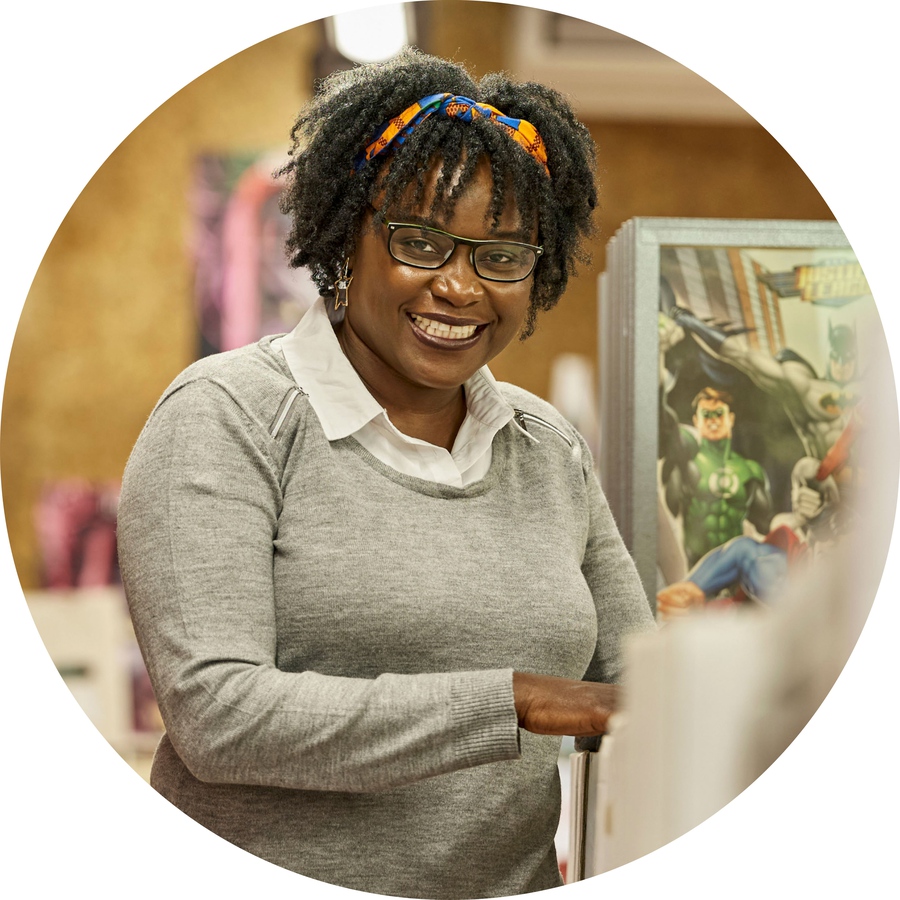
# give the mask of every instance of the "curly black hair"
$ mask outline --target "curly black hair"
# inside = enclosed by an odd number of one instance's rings
[[[555,90],[537,83],[515,83],[502,73],[489,74],[476,83],[463,66],[407,48],[389,61],[336,72],[318,82],[314,97],[301,111],[291,131],[292,145],[288,162],[275,174],[286,179],[280,207],[293,221],[285,249],[292,267],[308,266],[320,291],[327,294],[340,274],[343,261],[353,254],[367,208],[378,202],[376,221],[383,221],[388,208],[415,183],[417,203],[425,192],[425,175],[434,158],[443,158],[442,173],[460,173],[456,179],[438,177],[432,211],[449,212],[470,181],[481,156],[488,156],[493,180],[492,213],[496,225],[510,191],[523,222],[538,220],[538,242],[545,248],[535,271],[530,306],[521,338],[533,333],[537,312],[552,309],[563,293],[577,262],[590,262],[585,243],[594,230],[593,212],[597,203],[595,145],[586,127],[577,120],[568,102]],[[468,123],[436,114],[428,118],[401,145],[356,169],[355,161],[383,124],[423,97],[445,91],[498,107],[505,115],[530,121],[542,136],[548,159],[549,179],[541,164],[492,122],[479,117]]]

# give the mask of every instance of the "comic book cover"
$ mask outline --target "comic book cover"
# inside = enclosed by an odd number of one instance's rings
[[[876,308],[860,264],[850,248],[806,248],[703,246],[661,246],[659,253],[659,336],[657,608],[662,617],[699,604],[766,603],[794,568],[808,565],[852,527],[854,490],[860,475],[853,450],[865,423],[864,375],[868,334],[879,325]]]

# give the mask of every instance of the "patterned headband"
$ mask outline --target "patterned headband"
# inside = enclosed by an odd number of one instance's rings
[[[479,117],[493,122],[524,148],[530,155],[540,163],[549,177],[546,151],[542,138],[533,125],[526,120],[510,118],[491,105],[479,103],[462,96],[444,93],[427,96],[415,103],[381,127],[375,138],[358,157],[356,163],[357,170],[389,148],[401,145],[419,124],[435,112],[469,122]]]

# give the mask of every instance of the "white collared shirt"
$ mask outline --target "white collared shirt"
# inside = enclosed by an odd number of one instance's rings
[[[401,473],[438,483],[462,487],[484,478],[491,464],[493,438],[514,416],[514,409],[501,395],[496,381],[485,365],[464,384],[467,412],[451,451],[401,433],[391,422],[385,409],[373,398],[341,349],[320,296],[291,333],[273,341],[273,347],[280,349],[296,382],[306,394],[328,440],[332,441],[352,436],[376,458]]]

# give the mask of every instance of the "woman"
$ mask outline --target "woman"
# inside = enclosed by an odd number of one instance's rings
[[[620,638],[652,624],[649,608],[592,471],[591,457],[581,437],[552,407],[520,389],[495,383],[485,365],[514,338],[532,332],[536,313],[557,303],[589,227],[595,202],[592,142],[563,100],[547,88],[490,76],[476,84],[455,64],[409,51],[388,63],[337,74],[326,80],[295,125],[283,207],[292,217],[291,262],[310,269],[324,295],[291,334],[197,362],[178,377],[157,405],[132,454],[124,479],[119,522],[120,557],[127,597],[167,729],[153,763],[152,784],[171,802],[214,832],[271,862],[324,881],[383,894],[436,898],[510,895],[559,885],[553,840],[559,816],[558,736],[600,734],[615,703]]]

